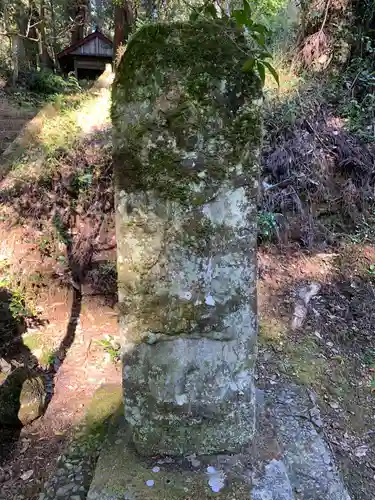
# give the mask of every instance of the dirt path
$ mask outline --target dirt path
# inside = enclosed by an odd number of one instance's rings
[[[81,310],[71,346],[63,362],[56,372],[54,379],[54,390],[52,399],[43,417],[23,428],[15,447],[6,461],[0,468],[1,493],[0,498],[9,500],[19,498],[19,494],[30,500],[36,498],[41,486],[55,466],[56,459],[61,453],[75,427],[83,418],[95,391],[103,384],[112,383],[119,384],[121,378],[118,365],[112,362],[99,343],[108,336],[117,337],[117,316],[113,306],[116,301],[116,291],[112,288],[110,293],[100,294],[94,286],[93,273],[89,272],[82,288],[82,299]],[[39,312],[38,317],[45,326],[28,328],[23,337],[23,341],[30,349],[32,355],[41,360],[60,346],[66,334],[73,307],[74,288],[70,286],[62,286],[51,279],[56,269],[41,256],[38,245],[24,242],[29,240],[31,228],[16,228],[12,229],[0,222],[0,236],[2,247],[8,249],[8,264],[14,271],[15,267],[21,275],[26,268],[32,276],[33,268],[44,276],[43,288],[38,293],[37,307]],[[95,269],[95,263],[105,261],[108,268],[114,257],[114,251],[95,253],[92,269]],[[25,481],[23,474],[33,470],[31,477]],[[113,244],[107,238],[105,243]]]
[[[297,382],[306,388],[312,401],[318,403],[321,413],[311,416],[318,431],[323,433],[335,455],[353,500],[372,500],[375,475],[375,435],[374,431],[375,397],[374,393],[375,341],[373,330],[375,315],[373,304],[375,295],[375,283],[371,268],[375,259],[375,247],[367,245],[344,245],[333,252],[315,253],[296,251],[281,255],[275,248],[262,248],[259,254],[260,279],[258,284],[260,315],[258,374],[258,384],[259,388],[280,387],[291,382]]]
[[[109,339],[114,343],[117,336],[115,257],[115,243],[112,202],[111,179],[107,174],[109,155],[103,154],[103,136],[109,133],[110,122],[108,117],[109,91],[102,90],[84,105],[77,119],[81,131],[76,148],[66,160],[59,163],[59,171],[53,176],[47,189],[43,175],[19,186],[13,178],[5,179],[2,186],[0,229],[0,285],[16,293],[22,304],[32,306],[32,317],[28,318],[22,332],[23,357],[13,361],[34,367],[36,362],[49,379],[50,402],[43,416],[25,427],[10,440],[2,443],[0,471],[0,499],[37,499],[42,486],[56,466],[57,459],[84,418],[96,390],[104,384],[120,384],[121,376],[113,355],[115,349],[106,349]]]

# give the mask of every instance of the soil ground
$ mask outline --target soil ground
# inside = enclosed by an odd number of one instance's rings
[[[22,300],[33,305],[32,314],[26,320],[26,329],[21,340],[39,364],[49,370],[54,384],[52,398],[45,415],[21,430],[4,452],[0,470],[0,498],[6,500],[36,499],[44,482],[53,471],[60,456],[83,418],[96,389],[104,383],[121,383],[120,367],[115,361],[117,328],[116,297],[115,244],[109,121],[99,124],[93,119],[93,126],[84,132],[72,149],[58,156],[58,168],[53,174],[30,183],[16,178],[5,179],[1,187],[0,242],[1,273],[9,280],[8,288],[22,290]],[[375,475],[374,388],[375,353],[374,321],[375,277],[375,247],[365,238],[357,238],[355,243],[333,242],[304,248],[299,244],[282,245],[264,242],[259,248],[259,274],[258,289],[260,318],[258,384],[262,388],[281,382],[296,381],[309,389],[312,398],[317,399],[322,411],[322,422],[318,424],[328,440],[343,471],[344,478],[354,500],[372,500]]]

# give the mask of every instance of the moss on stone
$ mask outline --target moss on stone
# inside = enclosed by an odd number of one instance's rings
[[[87,500],[122,500],[126,498],[134,500],[206,500],[210,498],[219,498],[223,500],[249,500],[250,486],[235,472],[236,466],[240,471],[244,466],[239,459],[236,465],[226,478],[225,485],[219,493],[213,492],[209,484],[209,476],[206,471],[207,466],[217,465],[212,462],[212,457],[199,457],[201,464],[198,468],[193,468],[188,460],[184,459],[169,460],[147,459],[139,456],[132,447],[129,429],[121,429],[120,433],[114,435],[112,441],[106,449],[102,451],[97,467],[95,476]],[[154,481],[153,486],[148,486],[147,481]],[[157,472],[152,470],[158,466]]]
[[[22,338],[23,344],[30,350],[31,354],[37,358],[40,365],[47,367],[51,363],[53,359],[54,353],[54,349],[52,339],[48,336],[47,331],[40,331],[42,332],[24,334]]]
[[[22,386],[20,397],[20,407],[18,413],[18,417],[23,425],[27,425],[41,416],[46,406],[47,400],[47,396],[45,378],[39,375],[35,375],[26,379]]]
[[[220,22],[204,22],[145,27],[133,38],[119,67],[113,92],[114,162],[115,166],[120,328],[127,348],[124,352],[125,419],[133,426],[133,443],[141,455],[165,454],[212,453],[224,450],[234,452],[250,442],[254,431],[254,405],[253,364],[255,355],[256,319],[255,313],[256,237],[256,208],[260,144],[262,133],[260,107],[261,85],[255,73],[243,74],[242,67],[249,50],[242,32]]]
[[[45,408],[47,394],[46,391],[45,378],[42,376],[25,368],[21,367],[10,373],[0,387],[0,424],[12,426],[17,426],[26,425],[41,416]]]
[[[117,184],[127,190],[155,190],[162,197],[190,205],[200,205],[209,199],[223,180],[232,178],[239,161],[250,142],[259,143],[261,134],[260,114],[253,111],[256,107],[248,98],[258,99],[261,94],[261,85],[255,73],[242,74],[242,65],[248,56],[249,48],[242,32],[231,29],[223,23],[200,22],[192,24],[153,25],[142,29],[131,41],[119,66],[113,92],[112,118],[114,125],[115,157]],[[256,163],[253,153],[249,149],[244,170],[253,170]],[[205,172],[209,173],[210,181],[207,186],[204,180]]]

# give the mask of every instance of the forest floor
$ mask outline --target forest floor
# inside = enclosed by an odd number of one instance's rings
[[[374,393],[375,339],[373,327],[375,320],[375,227],[372,223],[372,207],[363,205],[358,178],[368,174],[368,183],[372,183],[373,151],[345,129],[345,123],[306,89],[307,97],[293,87],[271,103],[271,118],[266,119],[267,135],[263,155],[263,194],[259,209],[259,277],[258,286],[260,327],[259,338],[258,387],[263,388],[293,381],[304,385],[322,410],[315,424],[325,436],[342,468],[344,479],[354,500],[371,500],[375,475]],[[1,454],[0,475],[0,500],[35,499],[88,411],[95,392],[104,384],[121,384],[121,373],[117,361],[117,336],[115,243],[110,128],[108,113],[108,93],[103,93],[79,106],[79,126],[69,113],[58,126],[50,124],[48,130],[55,130],[75,123],[68,140],[54,140],[59,147],[50,146],[41,161],[21,160],[1,183],[0,254],[1,286],[6,288],[28,308],[21,337],[30,354],[30,360],[44,367],[53,380],[53,395],[45,414],[10,439]],[[29,362],[15,358],[12,363]]]

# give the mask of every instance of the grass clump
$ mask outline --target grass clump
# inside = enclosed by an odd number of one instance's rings
[[[18,150],[12,160],[7,180],[9,182],[29,182],[34,180],[49,182],[59,168],[61,159],[72,151],[79,140],[85,133],[87,125],[93,120],[92,115],[97,107],[97,120],[102,119],[108,107],[108,102],[98,103],[97,97],[88,91],[82,92],[70,95],[58,95],[53,97],[53,102],[44,107],[42,112],[35,117],[25,138],[23,147]]]
[[[273,344],[282,344],[285,337],[287,333],[287,329],[285,325],[280,321],[275,318],[261,318],[259,324],[259,343],[266,345],[270,343]]]
[[[55,349],[53,345],[52,340],[46,333],[46,331],[40,331],[42,332],[31,333],[27,333],[22,336],[23,343],[38,360],[39,364],[44,367],[49,367],[53,362],[55,358]]]
[[[105,353],[109,358],[112,363],[116,363],[120,361],[121,353],[120,345],[118,341],[111,335],[106,335],[104,338],[97,341],[97,345],[103,348],[103,349]]]
[[[10,272],[9,267],[0,279],[0,289],[6,289],[9,294],[9,310],[14,320],[19,321],[28,318],[32,318],[37,316],[36,307],[32,291],[28,289],[26,280],[22,275],[18,275]]]

